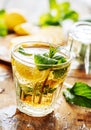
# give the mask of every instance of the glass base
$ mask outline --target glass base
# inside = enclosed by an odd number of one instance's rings
[[[53,111],[54,109],[53,105],[48,106],[39,108],[40,107],[36,107],[30,106],[20,100],[19,100],[17,104],[19,110],[24,113],[30,116],[37,117],[41,117],[45,116]]]

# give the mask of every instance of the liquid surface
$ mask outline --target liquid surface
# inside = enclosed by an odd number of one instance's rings
[[[26,104],[30,106],[41,108],[39,107],[46,107],[52,105],[56,100],[57,99],[61,89],[62,85],[63,82],[67,74],[70,64],[71,63],[68,63],[62,66],[62,64],[57,67],[53,67],[53,66],[47,69],[41,70],[40,71],[34,62],[34,54],[41,54],[48,53],[49,50],[44,48],[24,48],[24,51],[30,54],[32,54],[32,56],[26,56],[16,51],[13,57],[12,56],[12,61],[14,77],[16,83],[16,87],[17,99],[20,100]],[[59,53],[56,54],[59,55],[63,56],[63,54]],[[66,59],[69,58],[64,55],[64,56]],[[17,58],[18,57],[20,58]]]

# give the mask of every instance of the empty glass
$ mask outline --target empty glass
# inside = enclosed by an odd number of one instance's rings
[[[74,24],[69,33],[68,42],[68,46],[67,46],[70,51],[75,59],[78,61],[79,65],[83,65],[85,69],[86,74],[87,74],[91,73],[91,23],[87,22],[78,22]]]

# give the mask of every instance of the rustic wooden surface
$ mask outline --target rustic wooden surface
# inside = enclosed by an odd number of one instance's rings
[[[22,113],[17,109],[16,100],[15,89],[12,76],[12,71],[11,66],[9,63],[3,62],[0,61],[0,89],[2,89],[2,91],[0,91],[0,130],[91,130],[91,110],[79,107],[72,106],[67,103],[62,95],[60,95],[60,98],[56,104],[55,109],[52,113],[44,117],[38,118],[40,117],[32,117]],[[83,68],[74,68],[76,69],[71,69],[65,81],[67,83],[71,85],[72,85],[77,81],[81,81],[91,85],[91,74],[87,75],[86,76],[85,72]],[[66,86],[64,84],[63,88],[64,90]],[[4,76],[3,74],[4,72]]]

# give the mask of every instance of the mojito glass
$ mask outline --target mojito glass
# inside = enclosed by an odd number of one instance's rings
[[[71,57],[68,51],[66,50],[62,47],[57,47],[48,43],[38,42],[28,42],[24,43],[21,43],[13,47],[11,55],[12,59],[12,65],[14,81],[16,89],[17,106],[20,111],[27,114],[27,115],[39,117],[44,116],[50,113],[54,110],[54,107],[56,102],[59,97],[63,83],[68,72],[70,65],[71,61]]]

